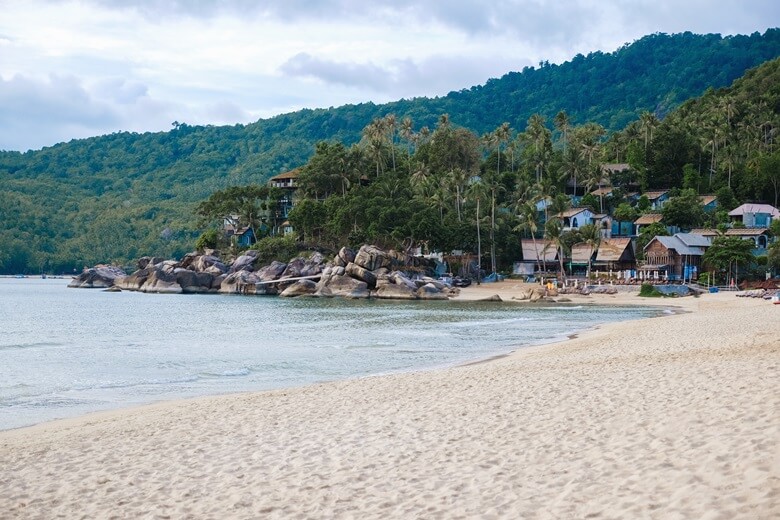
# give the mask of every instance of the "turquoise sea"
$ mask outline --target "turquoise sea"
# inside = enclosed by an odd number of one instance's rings
[[[187,397],[291,387],[332,380],[450,366],[509,352],[521,347],[556,340],[599,323],[656,315],[659,311],[642,308],[551,305],[532,306],[497,302],[396,302],[376,300],[306,299],[212,295],[161,295],[66,288],[67,279],[4,279],[0,279],[0,429],[8,429],[91,412]]]

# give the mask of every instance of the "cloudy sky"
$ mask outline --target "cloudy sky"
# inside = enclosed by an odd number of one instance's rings
[[[125,130],[142,132],[170,129],[173,121],[195,124],[225,124],[244,123],[303,108],[326,107],[368,101],[379,103],[407,97],[444,95],[544,60],[556,63],[596,50],[610,52],[649,33],[693,31],[698,33],[747,34],[780,25],[780,3],[775,0],[490,0],[264,0],[0,0],[0,151],[36,149],[64,141]]]

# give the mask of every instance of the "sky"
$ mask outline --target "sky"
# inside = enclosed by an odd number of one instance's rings
[[[324,108],[371,101],[379,104],[403,98],[439,96],[476,85],[545,60],[556,64],[593,51],[611,52],[650,33],[691,31],[696,33],[747,34],[780,26],[780,3],[776,0],[493,0],[486,2],[459,0],[78,0],[0,0],[0,150],[27,151],[74,139],[125,131],[170,131],[173,122],[217,125],[247,123],[304,108]]]

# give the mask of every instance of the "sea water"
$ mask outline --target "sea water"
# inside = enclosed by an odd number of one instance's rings
[[[8,429],[91,412],[179,398],[290,387],[333,380],[450,366],[494,356],[527,346],[561,338],[599,323],[645,317],[659,312],[644,308],[481,302],[359,300],[202,295],[162,295],[67,288],[68,279],[0,279],[0,429]]]

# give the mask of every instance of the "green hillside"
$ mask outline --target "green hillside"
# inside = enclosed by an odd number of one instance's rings
[[[169,132],[137,134],[125,132],[65,143],[27,153],[0,152],[0,273],[68,271],[99,262],[126,262],[144,254],[178,256],[190,249],[199,232],[193,214],[194,205],[216,190],[229,186],[263,182],[271,176],[304,164],[313,153],[315,143],[324,139],[351,144],[360,141],[362,130],[375,118],[391,113],[412,119],[416,131],[425,126],[433,128],[441,115],[447,113],[452,122],[481,136],[504,122],[521,131],[530,115],[538,112],[550,121],[561,109],[567,112],[573,125],[594,121],[615,132],[647,110],[661,117],[686,100],[701,94],[709,87],[725,87],[748,69],[780,55],[780,29],[771,29],[762,34],[722,38],[718,35],[650,35],[611,53],[592,53],[559,65],[542,64],[436,99],[419,98],[380,105],[369,103],[329,109],[304,110],[245,125],[215,127],[178,124]]]

